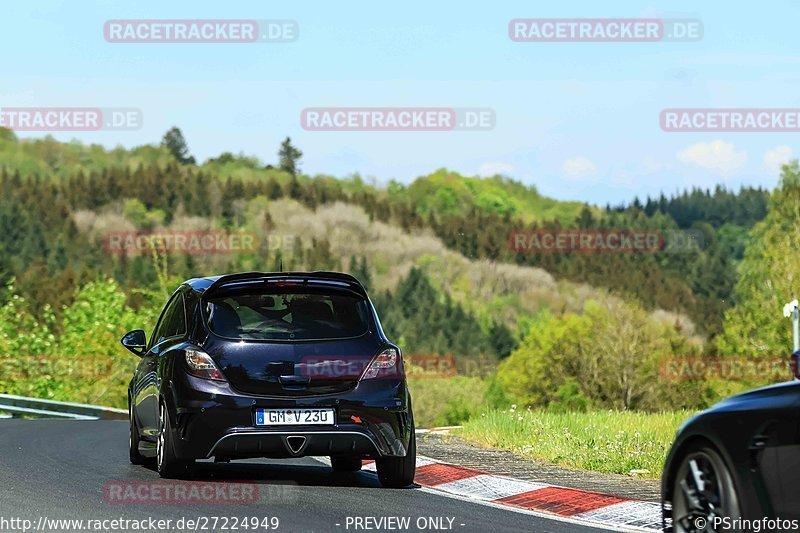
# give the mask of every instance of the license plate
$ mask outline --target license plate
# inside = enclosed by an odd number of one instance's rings
[[[256,425],[333,425],[335,420],[335,410],[332,408],[304,408],[300,409],[256,409]]]

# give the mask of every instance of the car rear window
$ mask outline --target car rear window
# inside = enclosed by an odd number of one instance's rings
[[[219,336],[243,340],[306,340],[348,338],[362,335],[369,330],[368,305],[364,298],[343,294],[286,293],[239,294],[209,299],[205,304],[205,314],[210,330]]]

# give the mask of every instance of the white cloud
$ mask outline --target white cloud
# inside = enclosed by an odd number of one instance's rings
[[[715,175],[729,177],[734,175],[747,163],[747,153],[743,151],[736,151],[735,146],[731,143],[720,140],[715,140],[708,143],[700,142],[689,146],[677,154],[678,160],[684,163],[696,166],[708,171]]]
[[[673,166],[671,163],[665,163],[657,159],[651,155],[645,155],[639,162],[623,163],[616,166],[609,172],[610,176],[609,184],[632,188],[641,187],[644,179],[652,183],[652,177],[663,172],[671,171]]]
[[[767,151],[764,156],[764,167],[769,174],[773,176],[781,175],[781,166],[789,162],[793,157],[793,151],[791,147],[787,145],[780,145],[771,150]]]
[[[666,165],[659,161],[653,157],[648,155],[644,157],[641,164],[642,172],[648,174],[653,174],[667,169],[671,165]]]
[[[478,170],[478,175],[482,177],[490,177],[496,175],[512,175],[515,169],[513,165],[501,162],[492,162],[488,163],[485,163],[480,166]]]
[[[569,179],[579,179],[591,177],[597,174],[597,168],[591,160],[583,156],[578,156],[576,157],[565,161],[561,168],[562,174]]]

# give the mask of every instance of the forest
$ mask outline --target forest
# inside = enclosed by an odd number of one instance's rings
[[[650,411],[702,407],[722,395],[753,383],[663,380],[658,369],[663,358],[707,356],[761,358],[789,355],[789,328],[779,313],[783,304],[794,297],[795,269],[788,253],[798,245],[800,170],[795,162],[786,167],[775,191],[746,187],[736,191],[720,186],[634,200],[625,205],[603,206],[554,200],[509,176],[469,177],[442,168],[410,182],[379,184],[356,174],[340,178],[301,173],[302,152],[288,139],[279,147],[277,164],[265,164],[255,157],[226,152],[199,164],[191,155],[179,129],[173,128],[160,143],[129,149],[59,142],[49,137],[23,141],[6,129],[0,135],[0,359],[108,357],[113,370],[104,380],[80,380],[58,375],[0,376],[0,390],[7,392],[124,406],[126,380],[134,363],[117,342],[126,329],[152,328],[161,305],[181,281],[193,277],[249,270],[341,270],[353,273],[367,285],[388,334],[409,356],[430,354],[480,361],[478,374],[420,383],[433,394],[453,394],[432,418],[446,422],[462,421],[485,407],[519,404],[552,409],[618,408]],[[515,232],[553,229],[691,231],[700,236],[701,247],[674,253],[531,253],[510,247],[509,236]],[[256,246],[235,254],[109,253],[103,242],[111,232],[245,231],[255,236]]]

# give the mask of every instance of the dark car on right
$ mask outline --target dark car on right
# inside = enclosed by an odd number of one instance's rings
[[[800,526],[800,381],[791,381],[754,390],[728,398],[685,422],[679,430],[666,462],[662,478],[662,501],[665,531],[683,532],[704,531],[755,531],[798,530]]]

